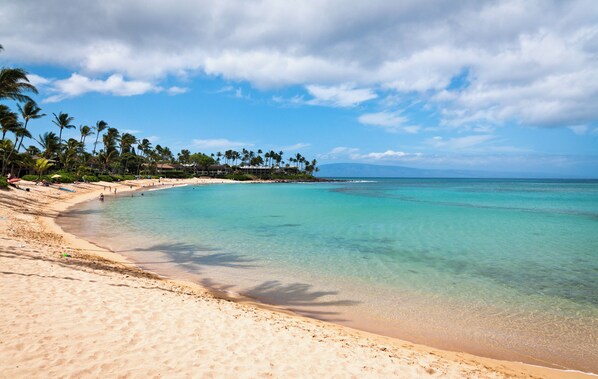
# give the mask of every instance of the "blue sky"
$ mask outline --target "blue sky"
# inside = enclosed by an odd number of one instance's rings
[[[463,1],[458,3],[430,1],[309,2],[251,1],[184,1],[164,2],[156,1],[82,2],[26,0],[1,5],[5,21],[0,27],[0,42],[6,50],[0,54],[0,65],[25,67],[41,93],[35,97],[45,113],[66,112],[75,117],[75,124],[93,124],[102,118],[112,126],[178,151],[183,148],[207,153],[245,147],[299,152],[322,163],[357,162],[418,167],[527,172],[598,177],[598,9],[594,1]],[[34,136],[52,127],[50,116],[30,123]]]

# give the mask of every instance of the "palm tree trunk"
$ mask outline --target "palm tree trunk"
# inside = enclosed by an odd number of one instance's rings
[[[23,143],[25,136],[22,136],[18,146],[16,150],[18,152],[20,149]],[[30,120],[26,119],[25,120],[24,129],[27,130],[28,121]]]
[[[99,129],[96,135],[96,139],[94,143],[93,155],[97,154],[96,153],[96,147],[98,142],[99,134],[100,134]]]

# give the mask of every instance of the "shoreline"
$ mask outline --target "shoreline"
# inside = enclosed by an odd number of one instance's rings
[[[45,205],[42,201],[32,202],[32,206],[42,208],[29,226],[36,230],[35,222],[43,231],[39,241],[52,240],[59,250],[69,252],[76,265],[98,267],[102,271],[111,270],[121,281],[139,277],[156,285],[176,288],[187,296],[199,296],[203,302],[213,302],[219,305],[223,301],[236,312],[242,311],[235,319],[246,320],[248,314],[257,315],[268,320],[275,318],[288,329],[291,324],[306,328],[312,333],[314,327],[319,333],[332,334],[333,339],[342,335],[349,345],[364,348],[370,353],[390,352],[391,362],[381,366],[377,363],[380,370],[405,368],[410,370],[395,373],[410,376],[416,375],[411,369],[419,365],[423,371],[417,371],[417,376],[453,376],[457,377],[472,374],[477,377],[501,377],[511,375],[518,377],[594,377],[595,375],[575,371],[561,370],[509,361],[503,361],[479,357],[464,353],[444,351],[415,344],[393,338],[365,332],[338,325],[304,317],[283,309],[236,296],[227,296],[192,283],[162,278],[155,274],[138,268],[134,263],[122,255],[109,251],[71,234],[64,232],[55,221],[56,216],[79,203],[97,198],[103,190],[103,184],[81,184],[75,187],[78,192],[62,194],[54,189],[36,188],[46,193]],[[167,189],[179,185],[226,183],[230,181],[199,179],[190,180],[165,180],[165,184],[155,189]],[[119,195],[142,189],[139,185],[151,183],[152,179],[127,182],[105,184],[117,187]],[[27,242],[28,238],[20,239],[10,234],[11,228],[5,228],[9,234],[3,237],[4,243]],[[12,200],[18,200],[21,191],[1,191],[2,196],[12,194]],[[392,358],[400,360],[406,356],[409,358],[401,364],[392,362]],[[343,360],[341,356],[337,362],[337,370],[342,370]],[[176,330],[164,330],[167,336],[176,334]],[[432,355],[437,362],[433,365],[427,363]],[[0,344],[0,352],[4,353],[7,343]],[[28,219],[31,214],[16,212],[14,216],[25,215]],[[11,372],[9,367],[5,367],[0,363],[3,372]],[[360,362],[368,364],[375,362],[373,358]],[[320,341],[325,342],[332,337],[327,335]],[[313,337],[301,332],[298,337]],[[25,198],[33,192],[22,191]],[[51,205],[49,199],[60,200]],[[7,205],[2,201],[0,209]],[[42,251],[37,251],[37,255],[43,255]],[[129,188],[132,183],[138,187]],[[115,195],[107,195],[108,200]],[[371,372],[361,371],[362,375]],[[6,222],[4,213],[2,221]],[[275,359],[270,365],[276,364]],[[296,345],[291,344],[287,349]]]

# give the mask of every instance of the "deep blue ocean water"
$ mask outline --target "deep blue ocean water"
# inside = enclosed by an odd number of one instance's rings
[[[92,202],[75,209],[62,222],[66,229],[134,258],[142,267],[280,305],[306,315],[450,349],[463,350],[488,356],[597,371],[598,311],[598,181],[457,179],[371,179],[332,183],[242,184],[179,187],[108,199],[104,203]]]

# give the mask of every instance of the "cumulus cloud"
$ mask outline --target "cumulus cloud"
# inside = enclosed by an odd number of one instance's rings
[[[378,112],[376,113],[367,113],[359,116],[358,121],[363,124],[380,127],[389,132],[394,133],[400,132],[400,131],[408,133],[416,133],[420,130],[419,126],[408,124],[408,119],[397,112]]]
[[[211,150],[222,150],[239,148],[244,147],[250,147],[254,144],[245,142],[237,141],[232,141],[228,139],[221,138],[219,139],[192,139],[192,146],[197,148]]]
[[[311,94],[313,103],[344,107],[375,99],[379,90],[402,94],[417,93],[429,106],[441,110],[442,124],[459,128],[475,124],[498,124],[510,122],[539,127],[575,126],[595,122],[598,118],[598,70],[595,63],[598,59],[598,8],[593,0],[549,1],[492,0],[451,2],[441,1],[397,1],[375,0],[353,3],[350,7],[338,0],[326,0],[300,4],[270,0],[240,3],[234,0],[178,1],[173,2],[122,0],[116,6],[111,2],[87,2],[85,7],[73,7],[67,0],[33,1],[3,3],[2,18],[19,22],[19,28],[14,28],[14,22],[0,24],[6,56],[10,61],[60,65],[90,80],[77,86],[92,87],[113,94],[143,91],[143,83],[157,86],[167,76],[184,77],[201,73],[238,81],[246,81],[259,88],[301,85]],[[116,85],[117,90],[93,81],[114,74],[133,83]],[[467,71],[466,86],[451,88],[452,80]],[[342,88],[346,83],[354,83],[354,88]]]
[[[48,103],[52,103],[94,92],[116,96],[128,96],[141,95],[147,93],[154,93],[165,92],[170,95],[176,95],[188,92],[188,88],[173,86],[166,88],[155,85],[150,82],[130,80],[126,80],[122,75],[114,74],[104,80],[100,79],[94,79],[75,73],[73,73],[69,78],[60,80],[44,78],[40,76],[33,74],[28,75],[32,84],[45,89],[50,95],[42,101]]]
[[[109,77],[105,80],[97,79],[93,79],[74,73],[67,79],[52,81],[50,92],[55,94],[45,99],[44,102],[58,102],[68,98],[76,97],[89,92],[95,92],[120,96],[127,96],[138,95],[152,91],[155,92],[160,91],[160,88],[156,87],[150,83],[141,81],[128,81],[123,78],[122,75],[114,74]]]

